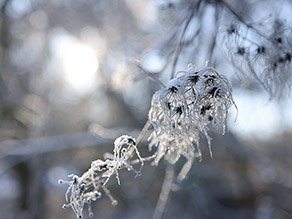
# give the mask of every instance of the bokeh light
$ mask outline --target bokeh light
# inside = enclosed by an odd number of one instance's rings
[[[82,42],[77,38],[67,33],[62,30],[55,30],[52,34],[51,45],[52,53],[54,61],[50,64],[54,66],[54,70],[58,76],[57,78],[62,80],[65,85],[66,89],[72,91],[76,94],[82,95],[87,93],[92,92],[95,87],[97,81],[98,59],[97,61],[96,51],[89,46]]]
[[[70,45],[64,49],[63,59],[64,77],[67,83],[75,89],[77,90],[84,91],[87,87],[91,87],[94,83],[95,75],[98,67],[98,63],[94,51],[90,48],[84,45],[77,43]]]

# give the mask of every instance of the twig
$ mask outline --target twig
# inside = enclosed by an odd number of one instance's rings
[[[94,134],[98,136],[96,137],[102,137],[102,138],[114,140],[120,136],[126,133],[131,136],[137,136],[140,132],[140,130],[136,129],[132,129],[124,127],[106,128],[101,125],[96,123],[92,123],[88,128],[89,132],[93,133]]]
[[[193,4],[193,5],[190,10],[190,14],[186,21],[185,25],[182,32],[175,50],[174,60],[173,61],[171,75],[171,80],[174,76],[175,72],[175,67],[176,67],[179,56],[182,49],[183,43],[183,38],[189,25],[191,21],[194,16],[196,4]],[[197,9],[199,6],[201,1],[200,0],[197,4]]]
[[[7,156],[22,156],[27,157],[28,155],[35,154],[55,152],[66,150],[74,148],[79,148],[83,147],[96,146],[108,144],[112,144],[112,139],[107,139],[99,136],[95,136],[91,133],[85,132],[81,132],[79,133],[74,133],[55,136],[49,137],[44,137],[33,139],[21,140],[17,141],[17,140],[6,141],[0,143],[0,147],[3,151],[1,156],[0,154],[0,160]]]
[[[215,33],[213,37],[209,51],[209,60],[211,65],[213,65],[213,59],[214,51],[216,44],[217,38],[217,34],[219,26],[218,24],[219,22],[219,9],[218,4],[216,4],[215,15],[214,13],[215,24],[215,28],[214,33]]]
[[[156,157],[156,154],[154,154],[148,157],[143,158],[134,160],[129,163],[130,165],[134,165],[139,164],[142,162],[146,162],[151,161]]]
[[[272,92],[268,89],[264,83],[259,77],[252,66],[252,64],[250,62],[249,57],[247,60],[247,64],[250,70],[250,71],[252,74],[258,81],[268,93],[272,96]]]
[[[138,63],[138,68],[145,74],[160,85],[161,86],[164,88],[166,87],[163,83],[163,82],[158,79],[154,74],[154,73],[147,71],[140,65]]]
[[[148,119],[147,121],[139,134],[136,140],[136,144],[139,145],[139,142],[140,144],[146,134],[148,129],[150,128],[151,124]]]
[[[121,166],[120,169],[121,170],[126,168],[130,168],[129,167],[128,165],[135,165],[143,163],[141,162],[145,162],[152,161],[156,156],[156,154],[154,154],[148,157],[143,158],[134,160],[127,163],[129,164],[127,165],[125,165]],[[100,175],[94,178],[94,181],[91,182],[93,182],[92,187],[93,185],[93,184],[101,181],[102,180],[107,181],[105,180],[109,177],[103,175],[103,174]],[[81,177],[81,178],[85,179],[89,177],[88,174],[88,172],[84,173]],[[102,183],[104,183],[103,181]]]
[[[167,201],[169,197],[170,192],[172,187],[174,175],[174,169],[173,165],[168,164],[166,170],[161,192],[159,198],[154,214],[153,219],[161,219],[162,216],[166,206]]]

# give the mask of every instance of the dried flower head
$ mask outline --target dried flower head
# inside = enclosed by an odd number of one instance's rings
[[[174,164],[182,155],[187,159],[188,167],[195,157],[201,158],[201,153],[199,145],[200,134],[203,134],[207,139],[211,156],[212,156],[211,147],[211,138],[208,134],[209,127],[211,126],[219,130],[224,134],[226,130],[226,122],[228,110],[234,103],[232,96],[232,90],[231,85],[226,77],[217,73],[215,69],[210,67],[199,68],[189,65],[186,71],[178,72],[175,78],[169,82],[166,88],[156,92],[153,96],[151,108],[149,112],[149,119],[154,128],[153,132],[149,138],[150,142],[150,150],[153,146],[157,147],[156,158],[152,164],[156,166],[162,157]]]
[[[240,73],[239,77],[248,78],[252,75],[270,95],[272,99],[275,97],[280,98],[291,92],[292,81],[291,62],[292,45],[291,28],[287,26],[284,22],[276,18],[272,26],[268,23],[257,24],[247,27],[237,25],[237,29],[232,25],[226,30],[225,34],[222,38],[223,42],[221,43],[222,49],[227,59],[236,69]],[[248,34],[250,30],[253,34]]]
[[[82,214],[85,203],[88,205],[89,216],[92,217],[91,204],[102,196],[102,191],[109,197],[113,205],[117,205],[117,201],[112,197],[106,185],[112,175],[115,175],[119,185],[120,184],[119,173],[117,172],[121,169],[126,168],[130,171],[134,171],[139,176],[141,169],[143,165],[143,161],[136,146],[136,142],[134,138],[124,135],[115,140],[113,153],[112,159],[107,159],[104,161],[99,159],[92,162],[90,168],[80,177],[76,175],[68,175],[73,179],[70,181],[59,180],[59,184],[68,184],[69,186],[65,195],[65,198],[68,203],[63,205],[63,208],[71,207],[78,218],[82,218],[84,216]],[[135,170],[131,164],[131,160],[135,154],[135,152],[141,162],[141,167],[139,171]]]

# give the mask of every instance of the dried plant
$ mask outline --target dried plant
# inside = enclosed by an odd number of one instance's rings
[[[82,212],[85,204],[87,204],[88,208],[89,216],[92,218],[91,203],[102,197],[102,191],[109,197],[113,205],[117,205],[118,202],[111,196],[109,189],[105,186],[113,174],[114,176],[115,174],[118,184],[120,184],[119,174],[118,170],[126,168],[130,171],[134,171],[136,174],[136,176],[140,174],[141,169],[144,163],[137,149],[135,139],[127,135],[123,135],[115,140],[114,145],[113,155],[106,155],[110,158],[104,161],[99,159],[92,162],[90,168],[80,177],[72,174],[68,176],[73,179],[70,181],[59,180],[59,184],[68,184],[69,186],[65,195],[65,198],[68,203],[63,205],[63,208],[71,207],[78,218],[82,218],[83,216]],[[135,152],[141,164],[140,170],[135,170],[132,165],[131,160],[135,154]],[[137,161],[133,162],[137,164]]]
[[[282,21],[276,19],[271,27],[269,24],[265,25],[264,23],[256,24],[245,27],[241,24],[231,24],[226,30],[223,40],[223,49],[226,53],[227,58],[240,73],[240,76],[253,76],[270,95],[271,99],[275,97],[280,98],[284,95],[291,92],[292,81],[291,62],[292,45],[291,28],[287,27]],[[251,33],[257,36],[257,37],[250,38]],[[261,32],[257,27],[257,26],[261,27]]]
[[[202,158],[199,142],[201,134],[206,137],[209,147],[210,154],[212,157],[211,146],[211,138],[208,134],[209,128],[212,127],[224,134],[226,130],[226,121],[229,108],[235,104],[232,97],[232,90],[231,85],[226,77],[217,73],[215,69],[210,67],[197,68],[190,64],[187,70],[178,72],[175,78],[171,80],[165,88],[156,92],[153,96],[151,108],[149,112],[149,121],[152,125],[154,129],[149,138],[149,149],[157,147],[156,151],[151,157],[145,158],[141,157],[134,138],[124,135],[115,140],[113,154],[106,154],[107,160],[96,160],[91,163],[91,167],[80,177],[76,175],[68,175],[73,179],[70,181],[59,180],[59,184],[69,184],[65,197],[68,204],[64,204],[63,208],[71,207],[77,216],[82,219],[83,208],[86,203],[88,207],[89,216],[93,216],[91,209],[91,203],[102,197],[102,191],[109,197],[113,205],[117,205],[117,201],[111,196],[109,189],[105,186],[113,174],[120,186],[119,170],[125,168],[129,171],[134,171],[137,177],[140,173],[145,161],[153,160],[152,164],[156,166],[163,157],[171,164],[175,164],[182,155],[187,160],[177,177],[178,181],[182,181],[186,176],[191,168],[195,158]],[[138,163],[142,164],[139,170],[135,170],[133,165]],[[149,123],[147,122],[141,133],[144,133],[149,127]],[[133,160],[135,153],[138,159]],[[138,143],[142,136],[138,136]]]
[[[226,130],[226,122],[228,110],[234,103],[232,96],[232,90],[231,85],[226,77],[217,73],[215,69],[211,67],[197,68],[190,64],[187,70],[178,72],[176,78],[170,81],[166,87],[154,94],[151,107],[149,114],[149,120],[155,129],[149,138],[150,142],[149,147],[151,150],[153,146],[157,147],[156,157],[152,165],[157,165],[161,158],[163,157],[171,163],[176,163],[180,156],[184,156],[187,160],[186,165],[178,176],[179,181],[183,179],[192,165],[194,158],[197,157],[201,160],[202,157],[199,142],[201,133],[207,138],[210,154],[212,157],[211,144],[211,138],[208,134],[209,127],[211,126],[220,131],[223,135]]]

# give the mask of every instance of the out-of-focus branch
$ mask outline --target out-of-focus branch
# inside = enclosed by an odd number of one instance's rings
[[[1,159],[7,156],[26,156],[37,153],[47,153],[54,152],[76,148],[82,147],[97,146],[107,144],[112,144],[112,140],[107,139],[87,132],[82,132],[80,133],[73,133],[50,137],[43,137],[34,139],[20,140],[15,140],[5,141],[0,143],[1,152],[0,159]],[[10,151],[9,148],[14,148]]]
[[[190,23],[194,16],[195,12],[195,8],[199,8],[201,1],[201,0],[196,4],[194,3],[190,9],[190,13],[188,18],[187,19],[184,27],[181,34],[177,45],[175,51],[174,59],[173,61],[171,75],[171,80],[174,76],[175,70],[180,53],[182,49],[183,43],[183,39],[187,29]]]
[[[165,176],[162,186],[162,189],[156,207],[154,214],[153,219],[160,219],[162,216],[165,209],[166,204],[169,197],[169,196],[173,182],[174,174],[174,166],[169,164],[168,164],[166,169]]]
[[[136,129],[132,129],[124,127],[106,128],[100,125],[101,124],[92,123],[88,128],[91,133],[93,133],[98,136],[101,136],[106,139],[110,139],[114,141],[115,139],[124,134],[127,134],[131,136],[138,136],[140,132],[140,130]]]
[[[154,75],[157,73],[153,73],[146,70],[139,64],[137,65],[138,67],[141,71],[141,72],[145,74],[160,85],[162,88],[165,88],[165,86],[162,81],[161,81]],[[162,72],[164,70],[163,68]]]
[[[218,4],[216,4],[214,18],[214,30],[211,43],[210,46],[209,53],[208,58],[209,56],[209,61],[210,65],[215,67],[214,62],[215,62],[214,57],[214,51],[216,46],[217,36],[218,30],[220,25],[219,24],[219,14],[222,14],[219,11],[220,9]]]
[[[107,139],[97,136],[95,136],[91,133],[86,132],[82,133],[75,133],[56,136],[50,137],[45,137],[33,139],[21,140],[18,141],[16,140],[5,141],[0,143],[1,152],[0,153],[0,175],[13,167],[18,164],[27,161],[35,156],[29,156],[35,154],[53,153],[65,150],[76,148],[86,147],[101,146],[107,144],[112,144],[112,140]],[[11,158],[8,162],[5,158]],[[14,159],[15,155],[18,159]],[[12,147],[13,149],[8,150]]]
[[[147,120],[147,121],[139,134],[136,140],[137,141],[137,145],[140,145],[138,144],[142,141],[151,125],[151,124],[149,120]]]
[[[11,157],[18,156],[17,162],[11,162],[0,165],[0,174],[9,169],[18,163],[23,162],[31,158],[29,155],[35,154],[54,153],[61,151],[68,150],[76,148],[101,146],[109,144],[113,144],[113,141],[119,136],[125,133],[125,129],[109,129],[101,128],[101,126],[93,125],[91,132],[85,132],[73,133],[55,136],[48,137],[44,137],[32,139],[20,140],[12,140],[0,142],[0,161],[6,158]],[[133,135],[137,135],[140,133],[140,137],[138,136],[139,142],[140,144],[150,125],[150,123],[146,122],[144,129],[140,132],[137,130],[130,131]],[[98,128],[99,131],[94,130]]]

